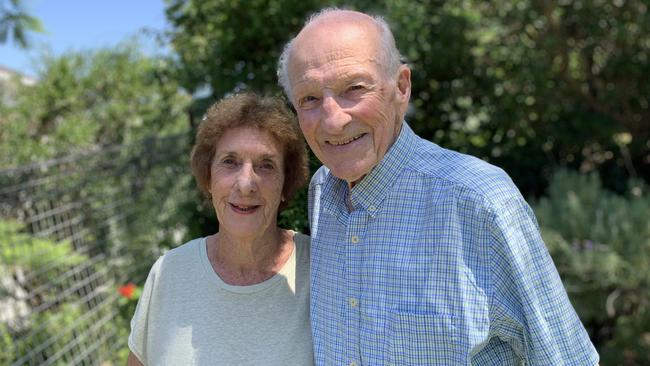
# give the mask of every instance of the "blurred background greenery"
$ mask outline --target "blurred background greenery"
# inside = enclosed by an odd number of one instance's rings
[[[119,353],[99,348],[89,358],[123,363],[128,322],[137,295],[126,296],[114,289],[131,282],[140,287],[150,265],[163,250],[217,230],[214,213],[203,205],[186,163],[195,127],[208,105],[227,94],[245,89],[280,95],[275,74],[276,62],[285,42],[296,34],[308,14],[330,4],[384,15],[392,26],[399,47],[412,69],[413,93],[407,121],[419,135],[442,146],[475,155],[505,169],[535,209],[545,239],[572,300],[605,365],[650,365],[650,84],[650,5],[647,0],[451,1],[364,0],[334,1],[296,0],[166,0],[166,15],[171,27],[155,36],[159,43],[172,45],[172,54],[154,58],[141,54],[137,43],[126,43],[117,47],[44,58],[42,71],[33,85],[26,85],[17,77],[0,85],[0,170],[0,193],[5,205],[0,210],[0,278],[14,278],[13,291],[0,292],[0,300],[18,296],[16,286],[29,293],[51,281],[51,275],[32,276],[21,283],[19,274],[36,270],[49,261],[70,269],[94,255],[129,257],[128,261],[97,262],[89,273],[101,273],[108,286],[97,285],[92,291],[105,291],[106,304],[119,304],[114,316]],[[49,336],[24,340],[36,323],[57,324],[63,329],[89,326],[74,319],[95,305],[71,300],[85,296],[79,292],[48,302],[46,290],[40,297],[31,297],[20,315],[0,323],[0,363],[13,364],[25,353],[19,347],[33,348],[48,342]],[[81,225],[89,231],[87,241],[103,243],[89,253],[80,253],[75,242],[46,235],[34,226],[34,200],[35,192],[23,184],[65,173],[69,190],[58,181],[39,186],[51,208],[75,202],[84,206]],[[40,28],[38,20],[0,6],[0,43],[14,36],[18,42]],[[128,200],[129,219],[101,225],[92,219],[108,196]],[[281,217],[281,225],[308,233],[305,194],[303,190]],[[23,363],[69,363],[73,356],[57,355],[57,350],[69,343],[64,336]],[[59,161],[42,170],[38,162],[74,155],[72,167]],[[88,175],[99,175],[105,178],[88,180]],[[167,142],[150,144],[161,137]],[[312,158],[312,170],[319,163]]]

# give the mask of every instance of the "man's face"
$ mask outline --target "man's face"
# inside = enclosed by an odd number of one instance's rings
[[[329,168],[334,175],[354,185],[373,169],[381,160],[399,134],[402,118],[407,106],[410,92],[410,72],[404,65],[398,74],[388,77],[378,63],[377,50],[379,43],[376,29],[373,24],[345,23],[322,21],[302,31],[295,41],[289,62],[289,78],[292,88],[291,100],[296,109],[301,128],[309,145],[321,162]]]

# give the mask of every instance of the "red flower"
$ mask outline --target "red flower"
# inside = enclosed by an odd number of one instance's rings
[[[121,296],[126,297],[124,298],[130,299],[132,298],[134,294],[136,289],[136,285],[132,283],[127,284],[119,287],[118,290]]]

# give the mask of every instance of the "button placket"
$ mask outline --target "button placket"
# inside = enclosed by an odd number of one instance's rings
[[[346,233],[348,240],[346,247],[346,254],[347,264],[346,268],[347,278],[347,297],[342,299],[345,303],[347,310],[347,336],[349,341],[347,351],[348,364],[360,365],[360,335],[359,331],[361,326],[360,311],[360,298],[362,295],[362,276],[364,263],[363,260],[363,237],[367,223],[367,215],[365,210],[355,210],[350,213]]]
[[[352,297],[348,299],[348,300],[350,307],[355,308],[357,308],[359,304],[359,302],[357,298]]]

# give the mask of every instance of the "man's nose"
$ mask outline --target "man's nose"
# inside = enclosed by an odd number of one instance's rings
[[[243,164],[237,175],[236,180],[236,187],[240,192],[241,194],[246,195],[253,193],[257,190],[257,176],[253,167],[252,164]]]
[[[323,115],[322,126],[325,131],[333,134],[341,132],[351,120],[351,116],[342,108],[340,103],[335,96],[325,96],[322,103]]]

